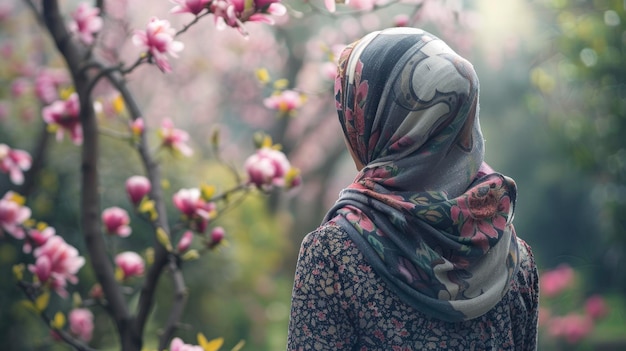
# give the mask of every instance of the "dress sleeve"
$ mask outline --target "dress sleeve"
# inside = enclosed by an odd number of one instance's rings
[[[337,258],[341,257],[341,243],[332,237],[332,231],[321,229],[307,235],[302,243],[296,268],[292,298],[292,303],[288,334],[287,350],[291,351],[310,350],[350,350],[356,338],[353,327],[347,312],[347,304],[343,297],[340,269]]]

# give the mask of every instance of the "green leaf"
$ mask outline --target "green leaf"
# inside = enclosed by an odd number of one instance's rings
[[[183,254],[182,259],[184,261],[188,261],[198,259],[199,257],[200,256],[198,251],[194,249],[190,249],[192,250],[189,250]]]
[[[17,280],[19,281],[23,280],[23,274],[25,267],[26,266],[22,263],[14,265],[13,266],[13,273]]]
[[[40,295],[35,301],[35,307],[37,311],[42,312],[46,309],[49,303],[50,298],[50,294],[49,291],[46,291]]]
[[[55,315],[51,321],[50,324],[51,327],[57,329],[61,329],[65,326],[66,320],[65,316],[62,312],[58,311]]]
[[[168,252],[172,252],[173,250],[170,240],[169,236],[167,233],[163,228],[159,227],[156,231],[156,234],[158,242],[164,247],[165,247]]]
[[[245,345],[245,340],[241,340],[230,350],[233,351],[240,351]]]
[[[198,343],[204,350],[205,351],[218,351],[221,347],[222,346],[224,341],[223,338],[217,338],[210,341],[207,341],[206,337],[201,333],[198,333],[197,336]]]

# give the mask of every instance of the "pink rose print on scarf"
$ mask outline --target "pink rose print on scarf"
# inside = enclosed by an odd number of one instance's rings
[[[361,82],[361,77],[363,66],[362,62],[358,61],[354,74],[354,97],[353,108],[346,108],[345,110],[346,128],[347,136],[352,147],[357,155],[361,156],[363,152],[366,152],[365,148],[366,146],[361,139],[364,133],[365,127],[364,107],[369,89],[369,85],[367,80]],[[365,162],[368,160],[360,160]]]
[[[470,238],[473,246],[479,248],[485,253],[490,246],[489,239],[496,239],[503,233],[508,221],[510,215],[511,205],[511,200],[501,180],[494,180],[475,188],[457,200],[456,205],[452,206],[450,211],[452,220],[463,238]]]
[[[360,231],[374,232],[376,231],[376,227],[374,223],[358,209],[348,206],[346,206],[352,210],[347,212],[345,216],[347,220],[356,225],[362,230]]]

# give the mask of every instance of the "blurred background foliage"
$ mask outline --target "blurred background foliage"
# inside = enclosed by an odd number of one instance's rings
[[[180,59],[172,62],[174,74],[163,75],[153,67],[142,67],[129,81],[144,108],[149,129],[157,129],[161,118],[170,117],[193,137],[195,153],[190,160],[159,153],[164,166],[166,195],[205,183],[227,190],[233,183],[223,159],[237,167],[253,150],[252,133],[265,129],[303,172],[304,185],[292,194],[254,194],[214,222],[227,229],[227,244],[183,266],[190,293],[179,336],[192,342],[199,331],[211,338],[223,336],[228,348],[245,339],[247,350],[282,350],[285,344],[294,266],[301,239],[318,225],[340,189],[350,182],[355,172],[342,143],[332,100],[332,82],[321,73],[324,65],[332,61],[333,48],[349,43],[370,31],[394,25],[395,16],[408,14],[414,26],[423,27],[444,39],[474,63],[481,81],[481,121],[486,142],[486,160],[496,169],[516,179],[519,191],[515,222],[518,234],[532,246],[542,273],[565,262],[576,271],[576,283],[559,297],[542,299],[542,305],[553,314],[582,310],[584,298],[596,293],[606,297],[609,313],[583,341],[574,344],[551,338],[548,326],[541,329],[542,349],[619,349],[624,346],[626,322],[626,275],[621,271],[626,262],[626,71],[626,4],[623,0],[451,1],[432,0],[386,6],[375,11],[340,8],[336,16],[325,15],[320,2],[285,2],[292,7],[290,19],[280,20],[276,27],[249,25],[250,38],[246,41],[235,30],[216,31],[209,20],[192,28],[180,38],[187,46]],[[34,153],[37,139],[45,138],[45,162],[27,199],[36,217],[54,225],[70,244],[83,249],[77,215],[79,150],[68,142],[56,143],[41,122],[40,105],[31,90],[17,95],[14,82],[32,77],[39,67],[64,67],[46,35],[20,0],[0,4],[0,142]],[[4,350],[67,350],[66,346],[54,342],[41,322],[18,303],[23,297],[10,278],[12,265],[24,258],[15,242],[6,236],[0,242],[0,337]],[[142,171],[127,144],[103,135],[101,153],[103,207],[115,205],[131,210],[122,187],[125,179]],[[168,16],[169,4],[151,4],[151,12],[143,11],[140,2],[106,1],[119,11],[104,25],[110,36],[100,40],[113,42],[128,62],[139,53],[128,42],[128,28],[139,28],[151,15]],[[307,95],[307,103],[292,116],[281,116],[263,106],[263,99],[271,94],[277,79],[287,79],[288,87]],[[137,216],[132,219],[133,234],[126,240],[110,241],[109,250],[133,249],[143,254],[151,236]],[[106,350],[115,350],[114,329],[103,311],[95,307],[97,328],[91,345]],[[162,278],[153,321],[145,335],[157,334],[171,294],[167,275]],[[86,266],[74,291],[86,297],[96,279]],[[101,124],[114,131],[125,125],[123,110],[115,117],[101,116]],[[211,150],[209,140],[214,129],[219,128],[222,142],[218,156]],[[255,71],[265,67],[272,78],[265,86],[257,81]],[[98,87],[103,106],[111,101],[110,88]],[[11,188],[6,175],[0,175],[1,194]],[[53,300],[60,310],[71,308],[71,301]],[[156,347],[156,338],[147,337],[147,349]],[[73,9],[78,1],[63,1],[64,8]],[[179,28],[186,19],[170,18]],[[467,9],[454,16],[460,3]],[[177,216],[170,203],[170,218]]]

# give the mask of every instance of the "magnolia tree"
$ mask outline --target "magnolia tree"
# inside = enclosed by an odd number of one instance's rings
[[[159,323],[158,350],[218,350],[222,345],[222,339],[208,341],[201,332],[194,345],[175,337],[188,295],[181,262],[195,259],[219,246],[227,234],[224,228],[214,225],[215,219],[252,191],[270,193],[276,188],[290,189],[301,185],[300,171],[291,165],[286,152],[304,165],[305,176],[328,167],[320,153],[339,154],[342,147],[340,141],[324,151],[319,142],[306,143],[306,138],[324,138],[334,132],[319,118],[290,118],[296,115],[329,117],[330,88],[334,78],[336,54],[346,43],[379,26],[406,25],[427,19],[445,29],[460,21],[459,10],[453,2],[421,1],[408,2],[408,9],[383,24],[378,17],[361,17],[399,2],[358,1],[338,8],[334,2],[289,4],[290,16],[301,17],[306,13],[351,15],[341,25],[342,30],[321,30],[305,46],[291,45],[292,52],[284,66],[297,68],[291,72],[282,72],[287,78],[273,79],[269,69],[261,67],[253,69],[258,93],[266,94],[262,104],[245,101],[237,104],[245,123],[271,128],[270,134],[284,145],[283,149],[267,134],[256,134],[254,140],[258,150],[236,166],[220,157],[221,133],[215,128],[207,145],[228,168],[235,186],[225,189],[205,184],[192,184],[174,191],[170,200],[164,195],[161,153],[167,152],[180,157],[194,157],[192,134],[176,126],[174,118],[151,119],[156,103],[142,105],[144,91],[128,83],[133,79],[142,80],[139,69],[150,69],[148,84],[158,85],[155,80],[178,74],[172,61],[193,49],[182,40],[201,23],[208,22],[222,32],[214,38],[227,37],[229,31],[250,38],[247,45],[254,48],[267,44],[254,39],[255,34],[248,30],[252,22],[273,25],[277,16],[285,17],[288,7],[276,0],[241,1],[233,0],[175,0],[164,13],[150,13],[142,29],[129,27],[119,14],[124,1],[104,1],[69,3],[52,0],[38,1],[25,0],[25,4],[44,30],[48,32],[64,62],[65,69],[22,69],[24,75],[12,81],[11,90],[14,97],[24,93],[31,81],[42,110],[25,109],[28,118],[39,115],[47,127],[32,150],[23,150],[4,142],[0,142],[0,171],[7,174],[11,187],[0,194],[0,231],[2,238],[21,246],[26,261],[16,263],[13,270],[18,285],[29,302],[25,306],[37,314],[50,329],[51,335],[79,350],[92,350],[89,345],[95,326],[92,305],[103,306],[116,329],[121,350],[141,350],[144,345],[146,326],[154,309],[159,278],[165,274],[171,275],[173,297],[167,319]],[[87,251],[81,253],[50,225],[38,219],[28,200],[43,162],[44,154],[51,132],[59,143],[68,138],[80,151],[80,231]],[[102,204],[102,172],[98,161],[101,156],[101,134],[123,141],[142,163],[143,173],[133,175],[107,191],[127,193],[126,204]],[[147,223],[154,240],[144,253],[119,250],[107,243],[111,240],[123,240],[132,235],[131,218],[139,218]],[[97,282],[86,297],[71,293],[87,258]],[[56,310],[49,302],[53,294],[63,299],[72,297],[74,302],[72,310]],[[281,121],[275,126],[254,121],[249,117],[269,112]],[[128,36],[138,55],[124,53],[115,45]],[[284,18],[274,33],[294,42]],[[166,207],[171,204],[179,213],[175,224],[168,219]],[[5,4],[0,10],[6,19],[13,8]],[[242,96],[259,94],[239,86]],[[229,61],[210,56],[221,66],[229,66]],[[165,0],[158,6],[149,5],[155,12],[168,4]],[[126,293],[130,284],[136,287],[132,298]],[[222,80],[236,87],[239,78]],[[193,76],[193,72],[181,67],[181,75]],[[11,57],[10,48],[3,47],[4,58]],[[0,112],[6,116],[6,104],[1,104]],[[116,125],[105,117],[116,116]],[[133,216],[126,209],[127,205],[134,209]],[[320,190],[319,184],[308,193]]]
[[[134,30],[132,42],[142,51],[133,63],[108,62],[95,55],[96,38],[102,29],[106,8],[103,2],[92,4],[82,2],[71,12],[68,21],[56,1],[45,1],[40,4],[26,2],[52,37],[68,68],[71,80],[61,74],[40,75],[36,83],[36,90],[44,106],[40,115],[59,141],[67,136],[82,149],[81,173],[81,227],[88,252],[81,254],[50,226],[37,220],[21,195],[13,191],[5,192],[0,203],[0,221],[2,232],[22,242],[24,252],[32,255],[32,264],[16,264],[14,271],[19,285],[32,303],[31,307],[49,325],[54,336],[81,350],[87,350],[94,326],[92,312],[80,305],[68,312],[49,310],[48,305],[51,292],[68,298],[68,285],[78,283],[77,273],[85,264],[84,254],[89,257],[98,283],[92,290],[91,297],[105,304],[117,328],[122,350],[141,350],[144,329],[154,303],[155,288],[160,276],[166,271],[173,276],[175,299],[168,320],[164,322],[158,349],[182,350],[187,345],[175,337],[169,344],[182,313],[187,294],[180,268],[180,261],[196,258],[200,253],[189,248],[194,236],[200,236],[208,249],[218,246],[226,234],[222,227],[211,227],[211,222],[229,202],[230,198],[255,188],[267,191],[276,186],[290,188],[299,184],[299,176],[286,157],[268,138],[263,138],[258,151],[245,162],[246,178],[241,177],[236,169],[232,175],[239,180],[236,187],[220,192],[209,186],[199,186],[181,189],[174,194],[172,202],[180,212],[183,224],[177,232],[172,229],[165,212],[165,201],[161,187],[160,167],[148,142],[146,125],[141,108],[124,80],[138,67],[145,64],[152,64],[165,73],[171,72],[170,58],[175,57],[183,50],[184,44],[176,38],[202,18],[212,16],[216,25],[233,27],[245,34],[244,23],[250,21],[272,22],[270,14],[284,14],[286,8],[278,2],[268,1],[248,4],[226,1],[179,1],[172,9],[173,14],[191,13],[194,19],[177,32],[168,20],[152,17],[143,29]],[[155,238],[151,263],[148,267],[142,256],[133,251],[107,252],[103,234],[123,238],[131,234],[129,213],[117,205],[102,209],[100,203],[98,156],[100,130],[97,119],[98,106],[95,102],[95,88],[105,79],[119,94],[118,102],[127,112],[127,128],[117,132],[140,156],[146,174],[129,177],[124,186],[129,199],[139,216],[151,224]],[[12,182],[18,185],[25,183],[23,172],[30,168],[33,161],[28,152],[0,143],[1,170],[9,174]],[[168,119],[164,119],[158,131],[159,147],[184,156],[192,156],[188,132],[178,128]],[[136,306],[132,310],[122,288],[131,278],[145,275]],[[218,340],[211,343],[199,338],[205,348],[217,348]],[[212,140],[216,148],[219,142],[217,134]],[[58,87],[63,85],[67,90],[60,94]]]

